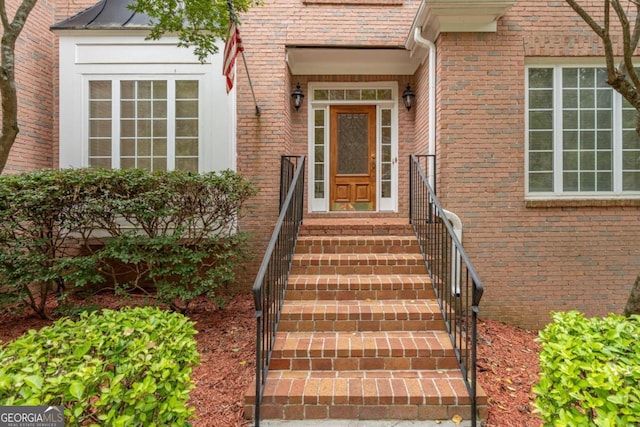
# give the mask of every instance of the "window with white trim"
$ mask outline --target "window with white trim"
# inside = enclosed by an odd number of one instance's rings
[[[527,102],[526,106],[527,140],[527,182],[526,192],[529,197],[619,197],[640,196],[640,139],[635,131],[637,114],[636,110],[607,84],[607,77],[605,68],[592,67],[530,66],[527,70]]]
[[[199,138],[199,81],[191,79],[131,80],[124,78],[88,80],[89,106],[89,129],[88,133],[89,145],[88,153],[90,166],[127,169],[136,168],[153,171],[158,170],[182,170],[198,172]]]

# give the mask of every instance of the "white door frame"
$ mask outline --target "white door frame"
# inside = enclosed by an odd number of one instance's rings
[[[308,85],[307,107],[309,112],[308,119],[308,158],[309,162],[308,197],[308,212],[330,212],[329,196],[329,134],[330,124],[329,108],[333,105],[376,105],[376,172],[376,212],[398,212],[398,81],[384,82],[331,83],[311,82]],[[383,164],[390,169],[390,194],[382,198]],[[390,127],[390,159],[382,159],[383,132],[388,133],[387,127]],[[390,114],[389,126],[383,126],[383,114]],[[334,96],[327,96],[333,91],[341,96],[334,97],[339,99],[330,99]],[[316,125],[316,118],[320,119],[321,125]],[[322,158],[316,159],[316,150]],[[372,92],[379,94],[372,97]],[[316,175],[316,168],[321,172]],[[358,100],[358,93],[362,94]]]

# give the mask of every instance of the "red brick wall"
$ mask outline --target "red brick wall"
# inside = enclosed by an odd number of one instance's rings
[[[638,207],[604,203],[584,203],[580,206],[567,202],[527,206],[524,199],[525,159],[525,59],[536,56],[555,57],[600,55],[597,40],[565,2],[538,2],[518,1],[500,21],[498,33],[474,34],[442,34],[438,42],[438,60],[439,104],[437,130],[438,172],[438,192],[443,205],[460,216],[464,226],[463,243],[484,282],[485,292],[481,305],[481,315],[531,328],[540,327],[549,321],[549,311],[578,309],[589,315],[604,315],[610,312],[621,312],[634,279],[640,271],[640,212]],[[427,66],[421,68],[416,79],[421,89]],[[420,117],[417,135],[423,135],[425,127]]]
[[[47,0],[40,0],[33,9],[17,42],[15,51],[16,55],[15,67],[18,96],[18,115],[20,131],[11,150],[7,164],[3,172],[7,174],[36,169],[53,167],[52,147],[53,111],[53,89],[52,70],[55,53],[53,36],[48,29],[53,22],[54,4]],[[18,2],[13,0],[7,4],[11,19]]]

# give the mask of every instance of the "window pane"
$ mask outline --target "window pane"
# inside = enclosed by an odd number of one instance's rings
[[[563,123],[564,129],[578,129],[578,111],[576,110],[566,110],[564,111],[563,112]]]
[[[578,183],[578,173],[574,172],[566,172],[564,173],[563,174],[563,190],[566,191],[578,191],[579,188]]]
[[[89,114],[91,118],[106,118],[111,119],[111,100],[108,101],[90,101],[90,112]]]
[[[551,171],[553,166],[553,153],[549,152],[532,152],[529,156],[529,167],[531,171]]]
[[[578,106],[578,93],[576,90],[570,89],[566,89],[564,90],[563,91],[563,107],[566,108],[577,108]]]
[[[190,120],[192,119],[176,119],[176,137],[190,137],[198,135],[198,120],[196,119]]]
[[[176,98],[185,99],[198,99],[198,94],[199,82],[195,80],[188,80],[184,81],[176,81]]]
[[[112,97],[111,81],[89,81],[89,98],[93,100],[106,100],[110,102]]]
[[[106,169],[110,169],[111,167],[111,159],[109,158],[98,158],[90,157],[89,161],[89,165],[90,167],[94,167]]]
[[[529,177],[529,191],[534,192],[548,192],[553,191],[553,173],[531,173]]]
[[[135,140],[131,139],[126,139],[122,138],[120,144],[120,152],[121,156],[131,157],[135,156],[136,148],[135,144]]]
[[[563,166],[564,170],[578,170],[579,165],[578,160],[578,153],[576,152],[565,152],[563,155]]]
[[[534,151],[543,150],[553,150],[553,135],[552,131],[530,131],[529,134],[529,149]]]
[[[567,131],[563,132],[563,148],[566,150],[578,149],[579,137],[579,133],[576,131]]]
[[[328,90],[324,89],[325,90],[320,90],[316,89],[318,90],[314,90],[314,100],[327,100],[329,99],[329,95]]]
[[[134,118],[136,117],[135,106],[135,102],[133,101],[121,101],[120,106],[121,104],[121,118]]]
[[[612,178],[612,172],[597,172],[597,191],[612,191],[613,187]]]
[[[155,157],[152,159],[152,170],[155,171],[166,171],[167,169],[167,162],[166,157]],[[180,169],[183,170],[185,169]]]
[[[529,68],[529,88],[548,88],[552,87],[553,79],[553,68]]]
[[[611,151],[612,147],[613,133],[610,131],[599,131],[597,134],[597,148],[600,150],[606,149]]]
[[[149,81],[137,81],[137,98],[140,99],[151,99],[151,82]]]
[[[89,154],[90,158],[95,157],[108,157],[110,160],[111,154],[111,139],[91,139],[89,146]]]
[[[552,128],[553,122],[553,116],[552,111],[532,111],[529,115],[529,125],[530,129],[548,129]]]
[[[623,191],[640,191],[640,171],[635,172],[625,172],[623,175]]]
[[[608,90],[598,90],[597,99],[597,107],[600,108],[604,108],[608,109],[612,108],[612,98],[613,92],[610,87]]]
[[[176,158],[176,169],[191,172],[198,172],[198,159],[196,158]]]
[[[161,99],[166,100],[167,98],[167,82],[163,80],[159,81],[153,81],[153,92],[152,99]],[[175,83],[178,85],[179,83],[180,82]]]
[[[196,100],[194,101],[191,100],[187,101],[176,101],[176,116],[182,118],[198,118],[198,101]]]
[[[562,79],[564,88],[578,88],[578,80],[577,76],[578,74],[578,70],[574,68],[567,68],[562,70]]]
[[[551,108],[553,104],[552,90],[537,90],[535,91],[531,91],[529,97],[529,107],[533,109],[534,108]]]
[[[91,120],[90,123],[89,134],[90,138],[102,138],[111,136],[111,120]]]
[[[197,156],[198,152],[198,139],[181,139],[176,141],[176,156]]]

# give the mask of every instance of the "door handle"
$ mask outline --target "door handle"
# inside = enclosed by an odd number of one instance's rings
[[[371,157],[371,166],[372,170],[374,170],[375,172],[376,167],[375,154],[372,154]]]

